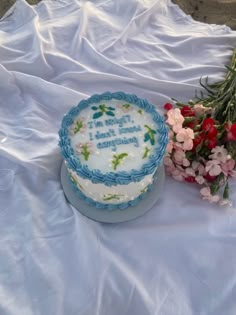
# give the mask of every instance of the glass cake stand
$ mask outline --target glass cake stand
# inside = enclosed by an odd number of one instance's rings
[[[152,190],[147,193],[142,200],[139,201],[136,206],[131,206],[123,210],[117,209],[114,210],[98,209],[93,206],[88,205],[85,201],[80,198],[73,189],[68,177],[66,167],[63,161],[61,168],[61,182],[65,195],[67,199],[79,212],[93,220],[106,223],[117,223],[131,220],[143,215],[153,207],[156,203],[160,197],[162,192],[165,180],[165,172],[163,166],[159,167],[157,171],[157,179],[153,186]]]

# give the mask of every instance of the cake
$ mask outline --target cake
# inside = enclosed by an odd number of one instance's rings
[[[98,208],[111,210],[116,209],[125,209],[138,203],[152,188],[155,181],[158,186],[157,169],[161,165],[168,140],[168,129],[164,121],[164,117],[157,112],[155,107],[146,100],[133,95],[120,92],[113,93],[107,92],[99,95],[94,95],[87,99],[80,101],[78,105],[72,108],[63,118],[59,134],[59,144],[71,186],[76,192],[79,198],[85,200],[88,204]]]

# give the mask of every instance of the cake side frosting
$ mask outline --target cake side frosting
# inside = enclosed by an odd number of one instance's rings
[[[59,145],[60,145],[62,154],[66,161],[68,168],[82,178],[90,180],[94,184],[100,183],[107,186],[120,185],[126,185],[133,182],[138,182],[148,175],[153,174],[161,163],[166,147],[168,135],[168,131],[163,118],[155,109],[153,105],[149,104],[146,100],[140,99],[136,96],[127,94],[121,92],[113,93],[107,92],[100,95],[95,95],[86,100],[80,102],[78,106],[71,109],[68,114],[64,116],[59,134],[60,138]]]
[[[68,175],[70,179],[73,189],[77,191],[78,195],[88,203],[97,207],[98,208],[102,208],[111,209],[116,208],[125,209],[129,206],[133,206],[141,199],[145,196],[147,192],[151,190],[154,180],[154,174],[148,175],[142,180],[137,183],[135,182],[124,185],[107,186],[103,184],[93,184],[90,180],[84,179],[80,177],[74,172],[70,169],[68,169]]]

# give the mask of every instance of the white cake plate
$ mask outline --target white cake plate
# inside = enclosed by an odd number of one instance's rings
[[[138,202],[136,206],[131,206],[123,210],[117,209],[114,210],[98,209],[95,207],[89,205],[77,195],[70,182],[64,162],[63,161],[61,169],[61,183],[66,197],[69,202],[80,212],[84,215],[96,221],[107,223],[115,223],[127,221],[134,219],[144,214],[152,208],[156,203],[160,197],[163,189],[165,178],[165,172],[163,166],[159,167],[157,171],[157,180],[153,185],[153,189],[146,194],[143,199]]]

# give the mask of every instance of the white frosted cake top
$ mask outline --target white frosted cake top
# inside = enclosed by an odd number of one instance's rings
[[[139,182],[146,176],[155,172],[157,168],[162,162],[168,140],[168,129],[165,123],[164,117],[157,112],[155,106],[149,103],[147,100],[139,98],[135,95],[122,92],[106,92],[100,95],[96,94],[85,100],[80,101],[76,107],[72,107],[70,110],[63,118],[59,134],[60,138],[59,143],[62,155],[66,161],[67,167],[84,179],[88,179],[95,184],[99,183],[103,183],[107,186],[118,185],[126,185],[133,182]]]

